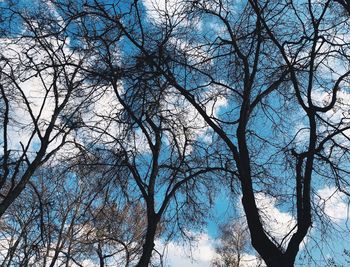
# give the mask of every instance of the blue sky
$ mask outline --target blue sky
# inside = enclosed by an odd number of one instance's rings
[[[217,235],[217,223],[223,222],[232,215],[241,216],[242,210],[239,203],[240,199],[239,193],[234,197],[228,197],[228,193],[223,189],[216,199],[212,214],[212,218],[208,220],[208,226],[202,233],[198,233],[198,249],[194,248],[193,256],[199,260],[197,262],[193,262],[176,251],[182,250],[188,253],[188,247],[183,247],[176,243],[171,242],[168,247],[168,257],[173,266],[200,266],[204,267],[209,266],[211,257],[215,255],[214,249],[215,245],[215,239]],[[325,184],[321,178],[319,183],[315,183],[314,189],[326,202],[315,200],[319,209],[323,209],[330,216],[329,223],[338,225],[337,228],[341,229],[337,238],[328,243],[333,250],[341,252],[346,246],[345,240],[340,240],[347,227],[348,210],[348,201],[344,194],[337,192],[335,187],[329,184]],[[280,205],[278,199],[274,199],[269,196],[261,194],[260,199],[261,208],[271,221],[266,222],[268,228],[277,235],[288,232],[288,221],[293,221],[293,215],[287,212],[293,201]],[[310,247],[310,252],[323,263],[318,247],[318,240],[324,240],[326,246],[323,250],[324,258],[331,254],[331,249],[327,247],[327,240],[330,238],[317,230],[322,227],[316,219],[314,225],[311,231],[311,238],[308,238],[306,248]],[[178,27],[190,27],[195,34],[205,33],[209,28],[215,34],[223,30],[215,21],[206,18],[202,21],[199,19],[188,20],[184,17]],[[166,7],[164,0],[143,0],[144,8],[144,18],[147,23],[151,23],[160,24],[164,23],[163,19],[153,10],[156,4],[161,9]],[[214,114],[220,116],[232,108],[234,102],[230,99],[224,97],[215,103],[211,103],[211,108],[215,109]],[[208,130],[204,130],[203,122],[195,113],[191,107],[187,107],[188,121],[197,119],[196,124],[200,125],[201,130],[196,133],[199,139],[208,140]],[[256,121],[256,125],[260,134],[269,138],[273,139],[273,134],[269,134],[272,126],[268,119],[262,119],[257,116]],[[304,114],[300,111],[289,115],[293,120],[293,124],[289,130],[292,135],[305,125]],[[120,54],[123,59],[123,53],[128,54],[138,52],[126,40],[122,40],[121,44],[124,50]],[[168,12],[174,13],[181,11],[181,5],[174,1],[167,1]],[[305,143],[305,130],[297,136],[299,142],[296,142],[296,145]],[[345,92],[342,96],[347,106],[350,102],[350,95]],[[321,93],[314,97],[321,101],[327,101],[327,96]],[[278,165],[274,170],[276,176],[284,177],[283,171],[277,169]],[[271,100],[271,109],[279,105],[278,101]],[[342,116],[336,111],[329,115],[336,118]],[[70,31],[74,32],[77,28],[72,23]],[[108,100],[112,103],[116,99],[103,98],[102,101]],[[20,1],[19,5],[27,5],[28,1]],[[31,8],[35,8],[38,1],[33,1]],[[318,266],[319,262],[309,264],[309,266]],[[180,40],[186,45],[191,46],[186,42],[189,40]],[[73,48],[75,44],[74,39],[70,44]],[[285,179],[287,187],[290,181]],[[140,137],[140,147],[143,143]],[[163,242],[158,240],[161,247]],[[111,104],[111,108],[115,108],[115,105]],[[127,6],[120,5],[121,9]],[[201,53],[202,51],[196,51],[194,53]],[[238,0],[237,5],[242,4]],[[266,158],[260,158],[262,162]],[[306,249],[300,254],[306,253]],[[247,255],[250,260],[252,256]],[[287,173],[284,178],[288,178]],[[327,227],[324,231],[329,231]],[[101,102],[101,106],[105,105]],[[29,83],[28,86],[33,85]],[[35,144],[33,148],[35,151]]]

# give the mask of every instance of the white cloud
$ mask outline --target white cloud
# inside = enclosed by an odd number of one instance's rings
[[[290,213],[281,211],[276,207],[276,199],[263,193],[256,194],[257,205],[259,209],[262,220],[264,222],[265,228],[275,240],[279,243],[285,238],[284,242],[283,242],[282,246],[287,244],[291,237],[292,233],[294,233],[296,229],[291,231],[296,224],[296,220]],[[288,233],[288,237],[286,239],[285,237]]]
[[[31,136],[34,128],[34,121],[36,121],[42,134],[44,133],[54,113],[55,103],[54,82],[57,87],[65,87],[64,82],[64,77],[59,76],[57,82],[54,81],[53,69],[48,67],[38,73],[37,69],[50,64],[51,59],[46,52],[31,39],[22,38],[17,40],[7,39],[1,39],[0,48],[2,51],[0,55],[1,59],[1,68],[4,87],[10,104],[9,116],[10,120],[8,127],[8,135],[9,149],[14,151],[21,150],[20,142],[26,147],[28,143],[30,150],[34,151],[38,148],[40,143],[37,135],[30,141]],[[53,49],[57,47],[57,49],[66,55],[71,54],[66,42],[58,40],[54,38],[47,38],[47,42],[51,44]],[[57,100],[60,105],[65,97],[66,89],[58,88],[62,91]],[[73,67],[65,67],[65,74],[73,73]],[[58,143],[52,142],[50,149],[54,149]],[[7,77],[13,77],[19,88]],[[70,58],[73,61],[78,59],[79,55]],[[58,130],[54,129],[51,136],[57,134]],[[63,56],[58,51],[56,55],[58,57]],[[29,110],[33,113],[33,119],[31,116]],[[56,138],[61,139],[59,133]],[[58,118],[57,125],[61,122]]]
[[[341,192],[335,187],[329,187],[327,186],[317,191],[319,197],[320,197],[319,201],[319,205],[324,211],[326,215],[330,217],[330,219],[336,222],[340,222],[342,220],[348,219],[349,215],[349,210],[348,203],[346,200],[346,195]]]
[[[344,91],[338,91],[337,96],[337,100],[333,108],[327,112],[323,117],[333,124],[337,124],[343,122],[343,125],[344,123],[350,121],[347,118],[349,113],[350,99],[350,94]],[[320,91],[314,91],[312,95],[313,97],[313,102],[322,107],[323,106],[328,106],[332,100],[332,96],[328,93]]]
[[[197,243],[192,246],[194,247],[189,247],[189,245],[184,246],[173,242],[168,243],[165,249],[165,266],[170,267],[210,267],[213,260],[218,257],[218,255],[215,250],[215,246],[217,241],[206,233],[202,233],[197,236]],[[241,261],[242,267],[254,267],[258,266],[262,262],[255,256],[244,252],[241,256]],[[159,240],[156,244],[158,251],[162,251],[164,244]]]
[[[176,120],[180,127],[177,127],[182,131],[182,125],[191,130],[191,136],[193,140],[198,139],[196,138],[201,137],[209,143],[211,142],[210,136],[208,134],[209,127],[203,118],[193,106],[187,101],[173,88],[166,96],[166,107],[164,108],[166,116],[171,116],[172,120]],[[202,95],[203,103],[206,103],[204,108],[209,116],[217,117],[221,108],[227,106],[228,102],[224,95],[226,93],[220,88],[215,87],[211,87],[206,90]],[[179,132],[179,138],[178,142],[183,145],[185,140],[182,132]]]
[[[186,246],[185,247],[181,245],[174,242],[170,242],[166,247],[165,253],[165,258],[166,266],[175,267],[179,266],[184,267],[209,267],[211,262],[216,255],[214,246],[215,242],[209,235],[204,233],[205,234],[199,234],[197,238],[197,244],[190,248]],[[161,242],[157,242],[158,247],[164,246]]]
[[[189,27],[193,27],[197,30],[201,29],[201,21],[197,18],[193,17],[189,18],[187,12],[186,12],[189,7],[189,3],[185,1],[169,0],[142,0],[143,4],[146,10],[148,18],[153,22],[159,25],[163,25],[168,24],[170,20],[172,26],[177,25]]]
[[[87,259],[88,260],[83,260],[83,262],[81,264],[82,266],[87,267],[96,267],[100,265],[96,264],[92,261]],[[79,266],[75,264],[74,264],[72,267]]]
[[[186,267],[209,267],[212,260],[218,256],[215,251],[216,240],[207,234],[199,234],[197,238],[197,245],[190,248],[187,246],[183,246],[174,242],[168,243],[166,249],[166,266],[175,267],[179,266]],[[260,210],[260,213],[265,225],[266,230],[272,235],[277,242],[281,242],[285,235],[289,233],[294,226],[296,222],[292,215],[287,212],[283,212],[276,207],[276,199],[260,192],[257,196],[257,204]],[[253,267],[258,266],[261,262],[256,256],[247,253],[243,253],[242,260],[242,267]],[[162,251],[164,244],[158,240],[157,245],[157,250]],[[286,244],[290,238],[287,238],[282,245]]]
[[[241,267],[255,267],[259,266],[262,267],[267,266],[263,263],[262,259],[260,259],[254,255],[244,253],[244,254],[241,255]]]

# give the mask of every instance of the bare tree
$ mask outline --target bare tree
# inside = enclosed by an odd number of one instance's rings
[[[238,222],[222,224],[219,230],[219,243],[217,247],[216,246],[216,251],[219,257],[213,261],[212,266],[220,266],[237,267],[242,266],[241,263],[243,254],[246,250],[249,243],[248,229],[242,222],[236,221]]]
[[[66,141],[68,135],[80,151],[69,160],[81,168],[104,170],[105,176],[92,178],[100,187],[107,178],[115,181],[111,192],[128,200],[118,208],[117,200],[109,197],[91,209],[91,236],[85,240],[96,253],[102,266],[113,252],[101,252],[117,245],[106,229],[116,231],[123,221],[129,224],[128,203],[138,202],[133,212],[143,214],[142,247],[137,266],[150,265],[157,237],[174,237],[177,230],[185,236],[189,229],[200,229],[217,189],[215,181],[226,175],[227,187],[239,185],[252,245],[268,266],[293,266],[302,244],[316,220],[325,218],[318,192],[323,183],[348,196],[349,122],[348,118],[349,58],[349,42],[344,31],[349,29],[346,16],[336,17],[334,10],[348,7],[346,1],[301,2],[287,1],[250,1],[237,3],[229,0],[201,1],[186,0],[150,7],[138,1],[119,1],[111,3],[95,1],[47,1],[52,24],[46,25],[42,14],[19,12],[11,7],[6,9],[27,26],[19,38],[15,38],[2,29],[1,34],[9,36],[4,43],[10,52],[1,57],[1,98],[3,143],[0,216],[18,196],[33,175]],[[261,194],[267,195],[291,215],[290,226],[281,239],[272,232],[259,204]],[[36,78],[45,90],[36,112],[25,90],[25,82]],[[22,128],[29,134],[26,141],[18,141],[19,148],[10,147],[14,140],[9,130]],[[18,120],[13,104],[18,104],[30,120],[23,122]],[[111,223],[100,215],[116,213],[122,218]],[[49,101],[53,100],[48,118],[43,116]],[[74,95],[82,104],[75,105],[69,101]],[[109,242],[101,242],[107,235]],[[23,224],[22,233],[28,228]],[[20,53],[15,49],[20,44]]]
[[[2,266],[11,266],[15,265],[26,266],[65,266],[84,266],[87,261],[102,266],[110,264],[130,266],[141,251],[141,241],[143,222],[138,218],[142,216],[141,205],[126,203],[116,191],[110,178],[104,177],[95,170],[83,176],[78,170],[70,168],[68,172],[60,167],[47,167],[30,182],[30,185],[8,210],[6,218],[2,219],[1,232],[1,254]]]
[[[96,162],[92,163],[97,166],[108,166],[111,171],[122,171],[125,177],[121,177],[122,188],[131,199],[141,199],[146,211],[146,221],[143,234],[143,251],[136,266],[146,266],[150,263],[157,235],[175,236],[177,231],[184,236],[188,236],[188,229],[201,229],[207,210],[211,205],[216,190],[214,178],[220,172],[228,172],[221,157],[210,143],[200,139],[202,134],[207,134],[209,139],[211,136],[202,120],[197,120],[198,115],[195,110],[180,98],[172,86],[154,66],[150,65],[148,56],[141,52],[130,47],[128,33],[120,24],[119,20],[127,19],[132,11],[135,20],[125,20],[133,34],[134,38],[147,38],[152,32],[145,34],[142,29],[142,13],[139,5],[136,1],[130,4],[120,3],[107,4],[95,2],[84,3],[83,8],[77,7],[73,8],[68,4],[56,3],[63,16],[69,18],[80,18],[73,22],[79,29],[75,34],[88,50],[94,47],[93,68],[86,68],[92,82],[99,83],[100,88],[95,92],[100,101],[109,101],[103,110],[95,110],[91,116],[87,115],[82,117],[84,125],[81,129],[81,134],[88,137],[82,145],[84,153],[95,155]],[[168,55],[159,42],[151,57],[164,67],[168,64]],[[123,57],[118,51],[131,50],[127,57]],[[71,10],[77,11],[73,15]]]
[[[212,262],[211,266],[218,267],[224,266],[231,267],[235,267],[246,266],[251,261],[255,260],[253,254],[252,257],[247,256],[251,252],[251,248],[249,235],[249,231],[246,222],[242,217],[237,219],[233,219],[219,226],[219,232],[218,243],[216,247],[216,252],[218,255]],[[256,257],[256,266],[261,266],[261,260]]]
[[[293,266],[300,247],[312,224],[313,185],[312,180],[331,182],[346,194],[348,166],[342,162],[348,157],[347,119],[343,113],[340,120],[333,120],[326,116],[337,108],[345,111],[347,107],[339,101],[339,92],[348,86],[348,43],[334,40],[334,33],[340,33],[342,27],[347,27],[346,21],[336,22],[338,18],[329,13],[331,1],[314,4],[309,1],[297,6],[293,2],[277,3],[270,1],[263,4],[257,1],[250,1],[233,11],[231,1],[187,1],[181,4],[188,7],[185,13],[170,12],[169,9],[159,10],[160,17],[166,20],[161,25],[145,23],[138,11],[137,1],[128,11],[138,19],[131,26],[123,21],[120,16],[111,15],[98,5],[99,15],[117,27],[140,54],[140,61],[164,79],[185,98],[230,150],[242,191],[242,201],[253,245],[268,266]],[[280,241],[267,231],[257,204],[257,192],[264,192],[278,199],[290,210],[295,218],[295,225]],[[180,23],[197,14],[210,17],[222,27],[212,35],[204,31],[204,38],[192,34]],[[230,102],[230,110],[221,118],[208,109],[205,103],[221,95]],[[196,40],[195,50],[206,49],[207,57],[196,54],[195,59],[191,58],[185,46],[171,39],[173,35],[184,43]],[[226,89],[208,99],[208,90],[215,85]],[[300,120],[306,126],[305,138],[301,141],[298,126]],[[341,61],[345,67],[335,71],[331,58]],[[318,92],[329,96],[322,105],[315,97]],[[163,34],[152,36],[152,30]],[[292,110],[296,116],[287,116]],[[298,26],[290,26],[290,20]],[[297,129],[291,131],[291,124]]]
[[[0,157],[1,166],[0,175],[0,216],[3,216],[8,208],[22,192],[38,168],[67,143],[69,134],[74,128],[72,122],[77,115],[80,107],[89,95],[89,86],[82,86],[85,76],[81,76],[81,70],[78,66],[82,65],[84,61],[84,56],[69,48],[69,39],[63,28],[62,22],[55,12],[43,3],[36,3],[38,8],[12,3],[2,5],[0,12],[8,29],[1,37],[0,77],[1,138],[2,151]],[[78,104],[72,99],[79,100]]]

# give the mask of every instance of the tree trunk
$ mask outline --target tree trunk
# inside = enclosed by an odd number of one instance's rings
[[[145,242],[143,246],[143,251],[140,259],[138,263],[135,267],[146,267],[149,265],[154,247],[155,246],[154,242],[157,228],[157,224],[158,223],[154,222],[150,224],[149,224],[147,229]]]
[[[100,243],[98,243],[98,247],[96,251],[98,255],[100,264],[100,267],[104,267],[105,266],[104,261],[104,259],[102,249]]]
[[[268,267],[293,267],[294,265],[295,258],[291,259],[292,258],[284,256],[282,257],[278,257],[270,259],[264,259],[265,262]]]

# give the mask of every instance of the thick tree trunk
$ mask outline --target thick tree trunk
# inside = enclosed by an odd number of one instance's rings
[[[157,222],[153,220],[152,221],[154,222],[150,222],[147,229],[145,242],[143,246],[143,249],[141,257],[138,263],[135,267],[146,267],[149,265],[154,247],[155,245],[154,243],[156,234],[157,226]]]
[[[270,267],[293,267],[294,265],[295,258],[291,259],[289,257],[285,257],[286,256],[282,257],[278,257],[271,259],[264,259],[267,266]]]

